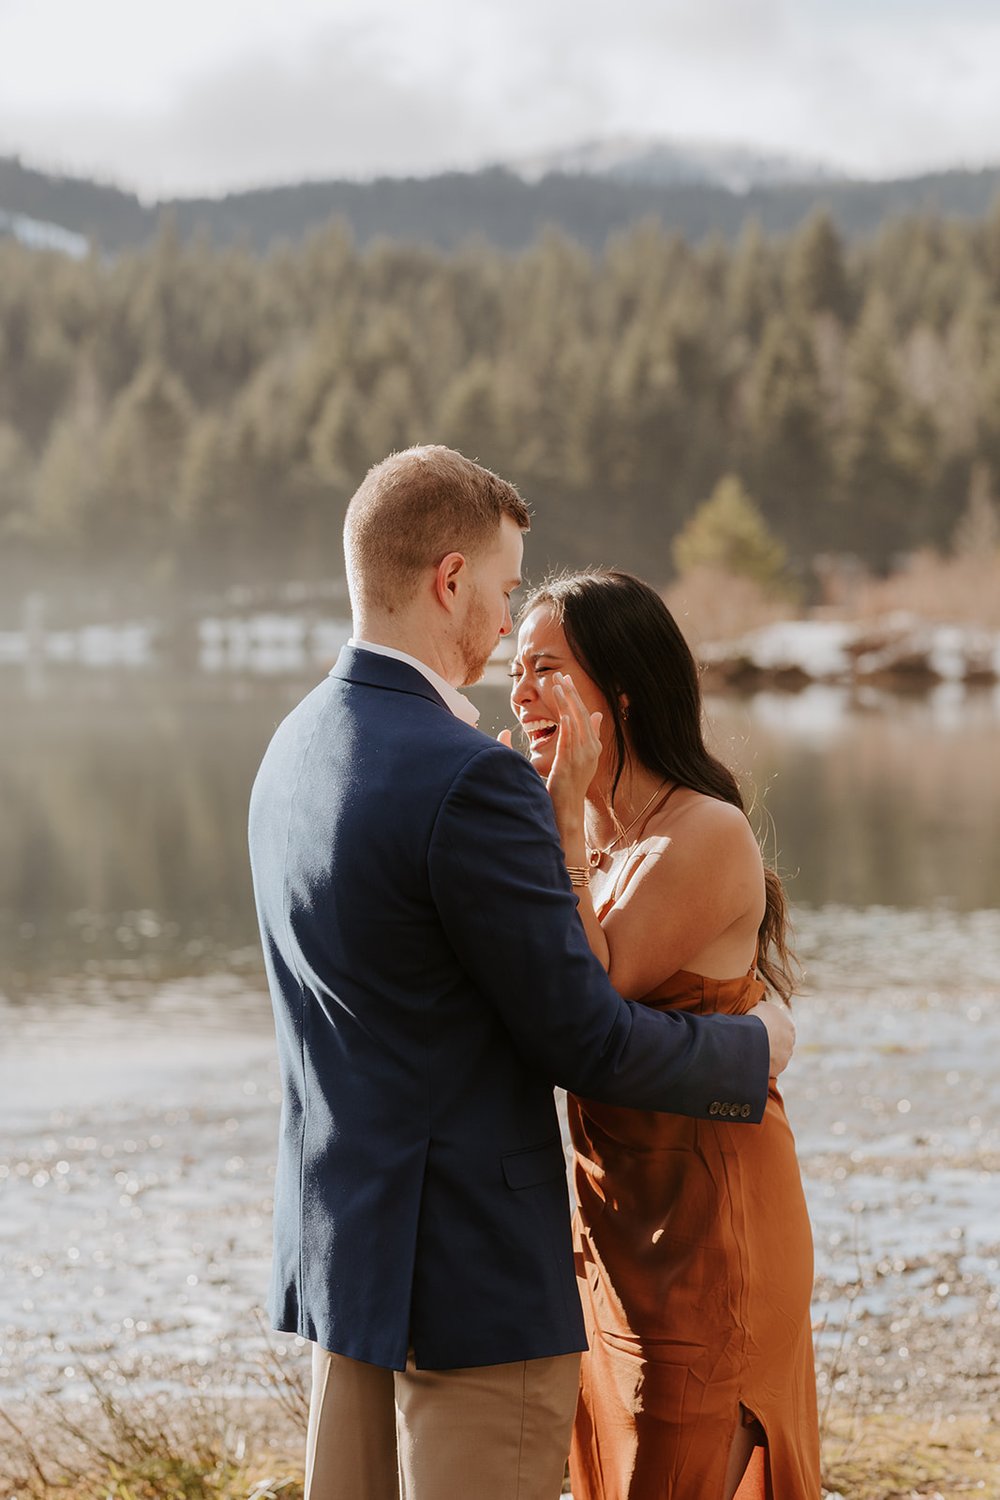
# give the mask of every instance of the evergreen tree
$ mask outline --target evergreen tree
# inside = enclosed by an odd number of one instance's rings
[[[684,574],[696,568],[711,568],[733,576],[750,578],[766,592],[776,594],[787,588],[787,555],[781,543],[769,532],[762,515],[737,476],[729,474],[720,479],[709,498],[695,513],[673,542],[673,557],[679,572]]]
[[[812,341],[804,328],[777,313],[770,317],[750,377],[747,407],[747,448],[750,479],[769,520],[802,556],[821,543],[828,525],[829,457],[819,377]]]
[[[442,441],[489,467],[501,470],[510,468],[511,453],[510,448],[512,413],[503,378],[503,368],[480,356],[457,375],[442,394],[434,426]],[[530,454],[523,460],[530,471],[534,460]]]
[[[90,562],[99,561],[105,548],[105,533],[100,496],[99,460],[102,429],[97,412],[89,405],[79,404],[54,422],[40,461],[33,477],[32,500],[27,529],[29,535],[43,553],[50,553],[58,558],[75,553]]]
[[[30,488],[32,461],[30,450],[17,430],[8,423],[0,422],[0,541],[9,540],[25,530],[30,500]]]
[[[190,399],[180,380],[157,361],[149,361],[117,399],[111,411],[101,445],[99,530],[104,545],[119,549],[127,557],[139,553],[157,559],[168,542],[182,460],[193,413]]]
[[[318,419],[310,435],[309,448],[314,471],[321,481],[340,491],[352,493],[366,473],[371,461],[364,432],[364,406],[353,381],[349,376],[340,380],[328,395]]]
[[[724,296],[726,313],[737,331],[755,342],[760,336],[769,313],[780,300],[774,263],[775,257],[773,247],[765,240],[757,220],[750,220],[742,232],[731,258]]]
[[[1000,511],[993,495],[990,471],[984,463],[974,465],[970,479],[967,505],[955,528],[953,539],[953,550],[956,556],[985,560],[996,554],[1000,546]]]
[[[888,312],[880,296],[871,299],[850,345],[843,421],[838,440],[838,498],[842,525],[835,540],[841,549],[863,552],[881,567],[918,543],[926,489],[934,477],[934,433],[931,418],[905,392],[894,357]]]
[[[1000,475],[1000,329],[994,321],[985,349],[982,366],[971,375],[975,385],[977,414],[976,429],[973,451],[982,462],[986,463],[992,473]]]
[[[977,463],[1000,471],[1000,206],[981,224],[950,222],[930,212],[886,228],[847,254],[828,216],[818,215],[785,240],[766,240],[751,224],[733,249],[716,239],[694,245],[648,221],[610,240],[599,258],[555,233],[515,256],[480,242],[452,254],[398,243],[359,248],[337,224],[264,257],[183,239],[168,223],[148,249],[75,261],[0,241],[0,525],[25,565],[60,568],[74,559],[145,577],[155,563],[183,559],[182,572],[275,573],[314,565],[338,511],[371,462],[412,441],[451,441],[517,480],[536,508],[535,549],[551,562],[611,559],[658,574],[672,538],[722,473],[740,473],[779,539],[802,561],[819,551],[848,550],[878,567],[909,548],[949,543]]]
[[[842,321],[847,321],[850,309],[850,294],[843,244],[827,211],[821,211],[809,218],[790,240],[786,260],[786,279],[789,298],[794,309],[807,315],[827,313]]]
[[[994,303],[1000,299],[1000,196],[994,202],[993,206],[982,227],[981,246],[981,256],[984,273],[989,294]]]
[[[414,381],[407,364],[387,365],[379,375],[365,403],[364,420],[364,441],[373,461],[391,452],[402,450],[417,442],[426,430],[420,416],[421,404],[417,397]]]
[[[188,575],[203,581],[210,562],[224,546],[226,537],[239,527],[241,516],[241,498],[228,481],[224,422],[218,414],[209,412],[193,419],[180,463],[172,515]]]

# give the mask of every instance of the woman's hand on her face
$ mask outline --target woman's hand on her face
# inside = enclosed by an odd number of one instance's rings
[[[602,749],[599,731],[603,716],[599,711],[589,714],[570,676],[556,672],[553,677],[553,690],[558,718],[558,724],[553,762],[546,780],[548,790],[558,808],[575,811],[579,810],[597,769]],[[497,736],[498,741],[508,748],[513,748],[511,730],[503,729]]]
[[[558,717],[558,726],[554,758],[547,780],[547,786],[557,813],[582,814],[583,801],[596,773],[602,749],[599,731],[603,715],[599,712],[589,714],[569,674],[555,673],[553,677],[553,691]]]

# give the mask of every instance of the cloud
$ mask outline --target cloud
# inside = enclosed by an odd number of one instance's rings
[[[398,170],[419,169],[430,160],[468,157],[480,147],[478,125],[428,80],[394,75],[360,27],[325,33],[297,58],[259,52],[195,76],[176,92],[169,104],[149,111],[82,106],[62,116],[51,110],[39,116],[0,110],[0,131],[5,139],[53,162],[70,152],[78,163],[114,162],[117,177],[142,183],[147,193],[221,190],[229,186],[270,182],[296,176],[356,175],[391,165]]]
[[[69,112],[0,109],[0,149],[16,149],[47,164],[99,171],[111,163],[117,180],[141,184],[146,196],[222,190],[305,177],[360,176],[474,166],[603,128],[607,111],[597,67],[585,64],[566,70],[564,46],[551,37],[538,38],[516,67],[498,67],[485,16],[477,35],[468,28],[445,47],[410,53],[404,35],[393,36],[375,23],[323,27],[295,48],[246,54],[221,67],[200,72],[176,92],[169,105],[144,112],[82,105]]]
[[[852,165],[873,174],[953,161],[983,162],[999,150],[1000,100],[990,63],[1000,52],[1000,20],[983,0],[953,0],[948,10],[924,0],[839,0],[653,0],[488,0],[338,0],[335,24],[322,0],[287,0],[282,10],[244,0],[172,0],[176,35],[199,36],[201,49],[187,56],[177,40],[159,78],[148,46],[138,67],[133,32],[121,57],[109,51],[113,0],[91,0],[100,12],[90,55],[80,31],[77,77],[87,80],[86,96],[53,88],[37,9],[24,2],[17,7],[23,29],[31,19],[40,86],[0,92],[0,150],[20,149],[28,159],[97,173],[142,186],[146,195],[199,192],[300,178],[429,171],[505,159],[618,131],[742,141]],[[9,53],[0,59],[0,83],[16,68]],[[212,26],[198,30],[199,5],[207,7]],[[6,40],[0,8],[0,54]]]
[[[359,27],[329,31],[313,38],[307,51],[293,60],[260,56],[240,62],[216,76],[200,78],[181,96],[169,126],[176,153],[189,161],[200,148],[205,154],[204,169],[217,180],[273,180],[287,174],[289,160],[297,160],[302,175],[362,175],[392,167],[399,171],[422,170],[429,161],[470,161],[486,144],[482,124],[455,89],[425,64],[418,76],[387,56],[372,33]]]
[[[696,7],[679,0],[630,0],[604,44],[604,71],[613,81],[612,123],[617,130],[740,141],[842,164],[868,176],[913,171],[940,164],[980,164],[1000,158],[1000,91],[996,90],[994,60],[1000,53],[1000,15],[981,0],[954,0],[948,9],[919,0],[842,0],[836,7],[796,0],[702,0]]]
[[[992,61],[1000,52],[1000,17],[967,3],[964,18],[956,10],[923,12],[919,2],[905,15],[889,0],[881,6],[827,11],[812,27],[799,29],[785,50],[784,67],[768,69],[766,90],[758,98],[766,129],[810,153],[826,152],[860,173],[870,175],[916,172],[929,167],[994,162],[1000,153],[1000,97],[995,86]]]

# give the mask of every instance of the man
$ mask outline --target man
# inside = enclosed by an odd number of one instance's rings
[[[793,1031],[784,1011],[765,1003],[749,1018],[702,1018],[658,1013],[619,998],[585,940],[544,784],[521,756],[475,729],[475,710],[455,689],[478,680],[499,637],[511,631],[510,595],[518,587],[527,510],[513,487],[446,447],[421,447],[391,456],[370,471],[349,506],[344,535],[355,635],[330,674],[277,729],[254,786],[249,834],[256,896],[276,1021],[284,1093],[275,1199],[275,1254],[271,1309],[275,1326],[313,1341],[313,1390],[307,1446],[306,1500],[395,1500],[455,1500],[464,1495],[550,1500],[559,1493],[576,1398],[579,1351],[586,1345],[574,1277],[562,1145],[551,1091],[554,1081],[590,1098],[708,1118],[713,1101],[728,1101],[730,1118],[762,1118],[769,1072],[787,1063]]]

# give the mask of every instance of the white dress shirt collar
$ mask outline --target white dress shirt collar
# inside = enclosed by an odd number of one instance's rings
[[[474,704],[424,662],[400,650],[351,637],[347,644],[352,648],[401,661],[419,671],[441,697],[454,715],[473,727],[478,725],[480,711]]]

